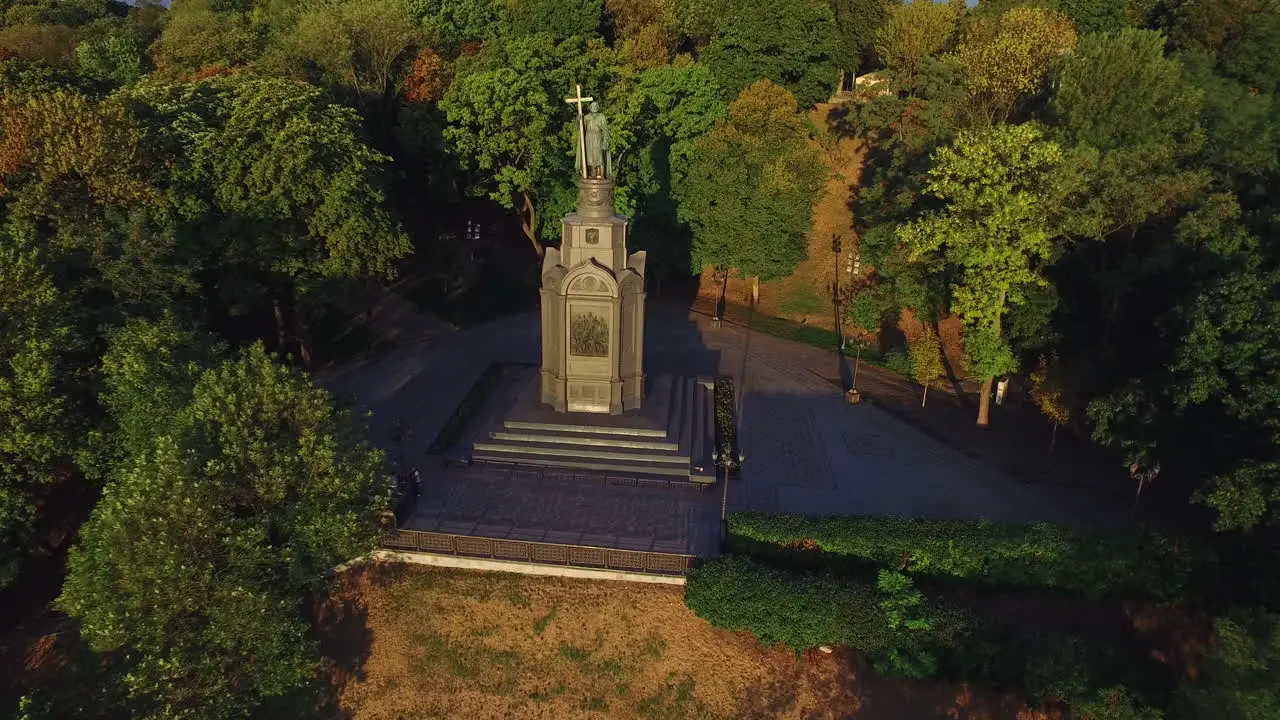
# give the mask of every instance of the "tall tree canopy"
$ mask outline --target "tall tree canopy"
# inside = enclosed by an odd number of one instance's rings
[[[729,107],[728,117],[697,143],[687,175],[678,188],[681,217],[693,230],[692,268],[697,272],[708,266],[737,269],[741,273],[768,281],[789,274],[806,255],[806,236],[812,227],[812,206],[824,187],[829,170],[816,148],[810,144],[804,116],[800,114],[796,99],[784,88],[764,79],[744,90]]]
[[[952,145],[936,151],[926,191],[944,204],[941,210],[931,211],[898,229],[898,236],[915,261],[927,263],[938,272],[954,272],[952,310],[974,330],[966,344],[977,373],[984,382],[977,424],[988,425],[990,387],[995,376],[1013,371],[1001,323],[1008,308],[1022,304],[1030,291],[1046,284],[1044,269],[1055,253],[1054,242],[1062,232],[1053,223],[1054,209],[1071,189],[1066,176],[1058,170],[1063,164],[1063,152],[1057,144],[1044,139],[1040,130],[1030,124],[961,133]]]
[[[130,438],[128,455],[112,471],[102,501],[95,509],[71,555],[67,580],[57,604],[81,622],[81,633],[96,650],[123,650],[132,661],[126,681],[139,717],[224,718],[289,703],[294,714],[314,709],[318,650],[301,612],[308,593],[322,586],[328,569],[373,547],[376,513],[386,505],[388,488],[379,453],[368,448],[351,418],[334,410],[330,397],[296,372],[275,363],[257,346],[203,370],[194,364],[172,368],[152,367],[178,348],[157,350],[156,343],[181,345],[194,339],[176,328],[133,323],[118,333],[104,362],[112,395],[109,403],[121,425],[144,431]],[[139,376],[169,383],[160,389],[136,382]]]
[[[577,38],[561,41],[546,33],[488,44],[480,54],[459,65],[457,77],[440,104],[448,123],[444,131],[444,140],[474,174],[475,190],[486,194],[506,208],[521,208],[524,234],[540,257],[543,247],[538,235],[538,204],[571,187],[573,176],[573,108],[563,100],[579,82],[587,93],[603,93],[615,71],[611,53],[600,44]]]
[[[890,6],[886,22],[875,30],[872,41],[875,52],[887,68],[902,75],[908,86],[912,86],[922,64],[931,55],[937,54],[948,46],[956,30],[959,17],[958,9],[952,4],[925,2],[913,3]]]
[[[825,100],[833,93],[839,72],[836,26],[830,6],[823,0],[779,0],[766,3],[750,3],[734,6],[734,11],[723,17],[717,32],[701,56],[716,77],[726,98],[732,98],[760,79],[767,79],[787,88],[804,108]]]
[[[1008,120],[1024,100],[1038,94],[1075,44],[1077,34],[1069,18],[1053,10],[1036,7],[1015,7],[996,17],[978,17],[967,24],[955,50],[955,60],[962,71],[962,80],[968,95],[966,108],[970,123],[990,125]]]
[[[67,321],[71,311],[61,297],[37,247],[22,238],[0,234],[0,588],[14,579],[22,558],[36,542],[32,536],[38,496],[70,470],[76,442],[74,407],[68,393],[71,366],[63,358],[73,347],[73,329]]]

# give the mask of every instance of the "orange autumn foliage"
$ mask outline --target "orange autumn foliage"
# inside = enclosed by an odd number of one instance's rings
[[[120,105],[96,102],[78,94],[57,91],[22,100],[7,97],[0,101],[0,196],[11,191],[3,182],[20,172],[29,171],[33,182],[50,182],[60,178],[76,177],[84,181],[93,196],[103,201],[132,202],[151,196],[152,190],[138,175],[136,152],[140,141],[139,132],[131,123]]]
[[[406,102],[417,103],[429,103],[438,101],[449,86],[451,75],[446,61],[435,51],[426,47],[418,53],[411,68],[402,81],[402,97]]]
[[[0,198],[10,193],[5,180],[19,172],[27,162],[33,129],[30,114],[22,107],[6,99],[0,103]]]

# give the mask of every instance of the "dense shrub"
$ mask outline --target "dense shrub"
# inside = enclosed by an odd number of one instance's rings
[[[884,353],[882,363],[885,368],[895,373],[908,377],[911,375],[911,364],[910,359],[905,348],[892,348]]]
[[[1098,639],[1061,631],[1029,631],[1026,627],[985,619],[971,624],[963,641],[941,655],[940,675],[952,681],[969,683],[996,691],[1013,693],[1035,704],[1055,703],[1071,707],[1077,716],[1085,707],[1096,713],[1112,705],[1114,714],[1098,714],[1097,720],[1144,717],[1148,703],[1166,700],[1176,685],[1167,667],[1152,659],[1142,647]]]
[[[693,612],[717,627],[733,630],[750,630],[764,645],[771,646],[781,643],[797,651],[823,644],[846,645],[867,652],[880,651],[889,644],[890,631],[874,586],[843,583],[831,577],[799,574],[769,568],[743,557],[727,556],[707,562],[690,574],[686,587],[686,603]]]
[[[719,628],[750,631],[766,646],[782,644],[797,651],[820,645],[844,645],[879,659],[892,655],[913,656],[953,642],[966,620],[958,612],[936,606],[923,599],[909,608],[914,630],[904,626],[893,628],[883,603],[887,597],[871,584],[844,582],[830,576],[803,574],[774,569],[741,556],[727,556],[709,561],[691,573],[686,588],[686,604],[696,614]]]
[[[1115,596],[1173,599],[1207,589],[1214,582],[1215,557],[1205,547],[1183,540],[1175,541],[1149,530],[1110,532],[1078,529],[1044,523],[1024,524],[977,521],[845,516],[816,517],[748,512],[731,514],[728,521],[731,547],[749,546],[752,541],[780,546],[808,539],[824,552],[866,562],[873,567],[894,566],[911,573],[963,578],[993,585],[1058,588],[1092,597]]]
[[[882,597],[879,606],[885,614],[889,628],[899,636],[904,635],[910,636],[889,648],[877,658],[875,666],[877,670],[888,675],[901,677],[922,678],[931,676],[937,672],[938,660],[932,634],[935,629],[936,613],[931,612],[923,594],[915,588],[912,579],[899,572],[885,569],[880,571],[877,585]]]
[[[716,378],[714,385],[715,427],[716,447],[718,462],[724,463],[726,458],[736,460],[737,456],[736,415],[734,396],[734,385],[732,377],[724,376]]]
[[[1206,682],[1200,686],[1189,686],[1184,690],[1187,700],[1197,717],[1212,717],[1224,720],[1261,720],[1280,717],[1280,634],[1280,615],[1255,610],[1245,611],[1237,610],[1214,621],[1214,647],[1205,666]]]

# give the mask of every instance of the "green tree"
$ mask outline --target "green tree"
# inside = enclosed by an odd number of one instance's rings
[[[686,177],[677,189],[680,217],[693,231],[692,269],[697,273],[707,266],[733,268],[752,278],[770,280],[786,276],[806,257],[806,235],[812,227],[812,207],[825,185],[828,169],[819,153],[809,142],[805,118],[801,115],[795,98],[784,88],[764,79],[747,88],[730,106],[728,117],[698,143]]]
[[[664,65],[669,61],[679,39],[678,20],[673,4],[667,0],[606,0],[605,5],[607,15],[621,43],[620,54],[627,66],[637,71],[642,71]]]
[[[319,88],[283,79],[236,74],[187,85],[141,84],[123,96],[147,132],[148,150],[160,159],[162,192],[152,211],[157,220],[176,223],[176,232],[191,235],[206,268],[201,291],[203,298],[245,302],[262,293],[275,308],[279,347],[296,341],[304,362],[309,360],[304,301],[324,278],[391,276],[395,261],[411,252],[411,244],[386,207],[383,170],[389,159],[366,145],[361,136],[359,117],[354,110],[327,102]],[[226,297],[235,288],[245,295]]]
[[[1249,230],[1237,200],[1229,194],[1213,194],[1178,221],[1168,253],[1169,274],[1159,278],[1171,288],[1158,315],[1143,314],[1143,322],[1157,326],[1160,332],[1142,337],[1143,362],[1120,366],[1113,385],[1087,408],[1095,439],[1123,451],[1125,463],[1138,468],[1175,467],[1209,479],[1197,498],[1215,510],[1220,529],[1246,529],[1273,519],[1280,504],[1280,458],[1276,451],[1280,438],[1273,409],[1280,403],[1280,332],[1280,306],[1272,292],[1280,281],[1280,273],[1265,243]]]
[[[838,35],[835,56],[841,70],[851,74],[867,65],[865,58],[871,53],[876,32],[888,21],[891,5],[885,0],[829,0]]]
[[[510,34],[529,35],[549,33],[557,40],[564,40],[573,37],[591,37],[597,35],[603,19],[603,0],[509,0],[507,18]]]
[[[959,14],[957,8],[949,3],[914,2],[890,6],[886,22],[875,30],[872,45],[877,55],[887,68],[901,75],[905,86],[913,89],[926,57],[938,54],[947,47],[956,31]]]
[[[1002,320],[1009,307],[1023,303],[1028,290],[1047,283],[1042,273],[1055,252],[1054,242],[1060,232],[1053,220],[1054,210],[1069,191],[1068,177],[1059,172],[1064,154],[1057,144],[1044,139],[1040,130],[1031,124],[962,132],[952,145],[937,150],[925,190],[943,205],[940,210],[927,210],[918,218],[897,228],[898,239],[908,250],[911,259],[952,276],[952,309],[971,327],[965,343],[975,370],[983,380],[977,424],[988,426],[991,389],[995,376],[1009,371],[1012,357],[1002,332]]]
[[[1268,92],[1280,92],[1280,4],[1273,0],[1246,21],[1238,34],[1228,40],[1218,53],[1219,67],[1224,75],[1238,80],[1251,87]]]
[[[840,69],[837,62],[837,36],[834,18],[825,0],[780,0],[767,3],[749,3],[737,6],[722,18],[718,31],[700,57],[711,69],[727,99],[732,98],[760,79],[767,79],[787,88],[804,108],[828,99],[834,90]]]
[[[22,561],[36,541],[32,533],[37,514],[36,501],[42,493],[70,470],[75,424],[66,386],[71,370],[63,357],[71,348],[72,330],[67,321],[68,312],[38,249],[23,238],[0,234],[0,588],[13,581]]]
[[[684,181],[698,140],[707,134],[728,111],[714,78],[705,65],[680,60],[674,64],[657,66],[643,72],[627,87],[621,88],[622,96],[617,117],[615,137],[622,152],[615,159],[621,185],[619,192],[620,199],[631,204],[633,220],[629,241],[648,252],[648,268],[651,273],[682,276],[689,271],[691,238],[688,227],[680,222],[673,189]]]
[[[302,611],[309,595],[323,588],[329,569],[374,547],[376,516],[388,500],[381,453],[368,447],[352,418],[335,410],[330,397],[299,374],[274,362],[256,345],[239,357],[178,381],[192,386],[186,400],[173,409],[148,397],[152,391],[127,381],[114,387],[113,410],[123,425],[160,431],[150,438],[134,438],[138,448],[113,468],[103,499],[94,510],[69,558],[67,580],[56,605],[80,621],[81,633],[96,651],[120,650],[133,660],[125,682],[141,717],[242,718],[257,710],[308,714],[314,707],[320,658]],[[134,355],[128,335],[147,330],[135,324],[118,335],[105,363],[136,375],[138,365],[157,361],[150,354]],[[185,374],[188,369],[159,368],[141,373],[154,378]],[[161,423],[129,417],[155,411],[171,412]]]
[[[418,31],[401,0],[344,0],[340,2],[313,5],[303,11],[285,44],[291,61],[322,71],[320,79],[343,90],[367,112],[382,108],[395,88],[394,77],[411,56],[410,52],[418,37]]]
[[[574,175],[573,108],[562,100],[577,82],[583,85],[584,93],[603,92],[615,72],[610,53],[596,42],[576,38],[560,42],[545,33],[486,44],[480,55],[458,64],[456,77],[440,104],[447,121],[444,131],[445,143],[476,176],[474,191],[484,193],[508,209],[520,207],[523,232],[540,258],[544,248],[538,237],[538,208],[557,194],[568,195]]]
[[[1077,155],[1084,163],[1090,189],[1071,213],[1070,223],[1075,233],[1098,241],[1073,248],[1064,262],[1095,288],[1104,305],[1093,321],[1098,334],[1078,342],[1097,346],[1104,355],[1113,351],[1115,327],[1121,318],[1125,298],[1157,265],[1145,261],[1160,248],[1137,250],[1138,232],[1149,219],[1173,216],[1208,183],[1208,175],[1188,162],[1204,144],[1200,124],[1201,92],[1185,81],[1180,63],[1164,56],[1164,38],[1157,32],[1127,28],[1119,32],[1084,36],[1064,65],[1050,107],[1056,119],[1056,136],[1065,144],[1085,151]]]
[[[1040,93],[1075,44],[1076,34],[1069,18],[1053,10],[1037,7],[1014,7],[995,18],[980,17],[968,23],[954,53],[954,61],[962,69],[962,80],[968,97],[965,106],[968,123],[988,126],[1008,120],[1026,99]]]
[[[142,49],[137,32],[123,23],[103,26],[93,37],[83,39],[75,48],[75,66],[80,73],[108,87],[114,88],[135,82],[146,73],[142,58]]]
[[[1066,386],[1069,379],[1063,367],[1056,357],[1050,359],[1042,356],[1037,366],[1030,376],[1030,396],[1043,415],[1054,424],[1049,445],[1049,453],[1053,452],[1056,442],[1056,436],[1059,426],[1068,423],[1071,418],[1071,407],[1068,401]]]
[[[455,58],[465,44],[474,44],[493,38],[495,30],[507,21],[508,5],[504,0],[405,0],[405,6],[410,15],[420,23],[429,45],[440,50],[446,57]]]
[[[923,389],[921,407],[925,406],[929,386],[939,380],[944,374],[945,370],[942,359],[942,351],[940,342],[935,332],[927,326],[909,340],[908,347],[912,378],[922,385]]]
[[[0,55],[41,62],[56,66],[68,66],[72,64],[76,42],[76,29],[61,25],[36,25],[22,24],[0,28]]]
[[[1267,612],[1236,612],[1214,620],[1214,645],[1205,668],[1205,682],[1199,686],[1185,686],[1184,693],[1198,718],[1220,718],[1224,720],[1262,720],[1280,715],[1280,685],[1273,670],[1280,665],[1280,617]]]
[[[1097,32],[1114,32],[1132,24],[1127,14],[1130,4],[1130,0],[1057,0],[1058,6],[1072,21],[1077,31],[1081,34]]]
[[[173,78],[188,77],[203,69],[214,66],[233,67],[245,65],[258,58],[264,47],[263,39],[244,12],[213,12],[205,0],[189,0],[178,4],[168,13],[168,19],[160,36],[152,47],[152,57],[157,70],[163,76]]]
[[[1244,84],[1214,73],[1212,58],[1203,54],[1185,53],[1180,58],[1189,82],[1202,91],[1204,100],[1200,119],[1204,129],[1204,147],[1197,159],[1202,166],[1219,178],[1228,179],[1247,200],[1253,200],[1252,196],[1265,194],[1263,179],[1280,169],[1280,122],[1276,122],[1280,94],[1253,92]]]

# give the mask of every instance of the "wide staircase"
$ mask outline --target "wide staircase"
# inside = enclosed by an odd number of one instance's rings
[[[641,410],[615,416],[587,413],[556,413],[537,403],[537,375],[521,390],[513,407],[472,442],[470,459],[478,462],[595,472],[610,476],[710,483],[715,482],[715,469],[711,454],[714,443],[714,413],[711,380],[688,377],[661,376],[650,379],[650,387]]]

